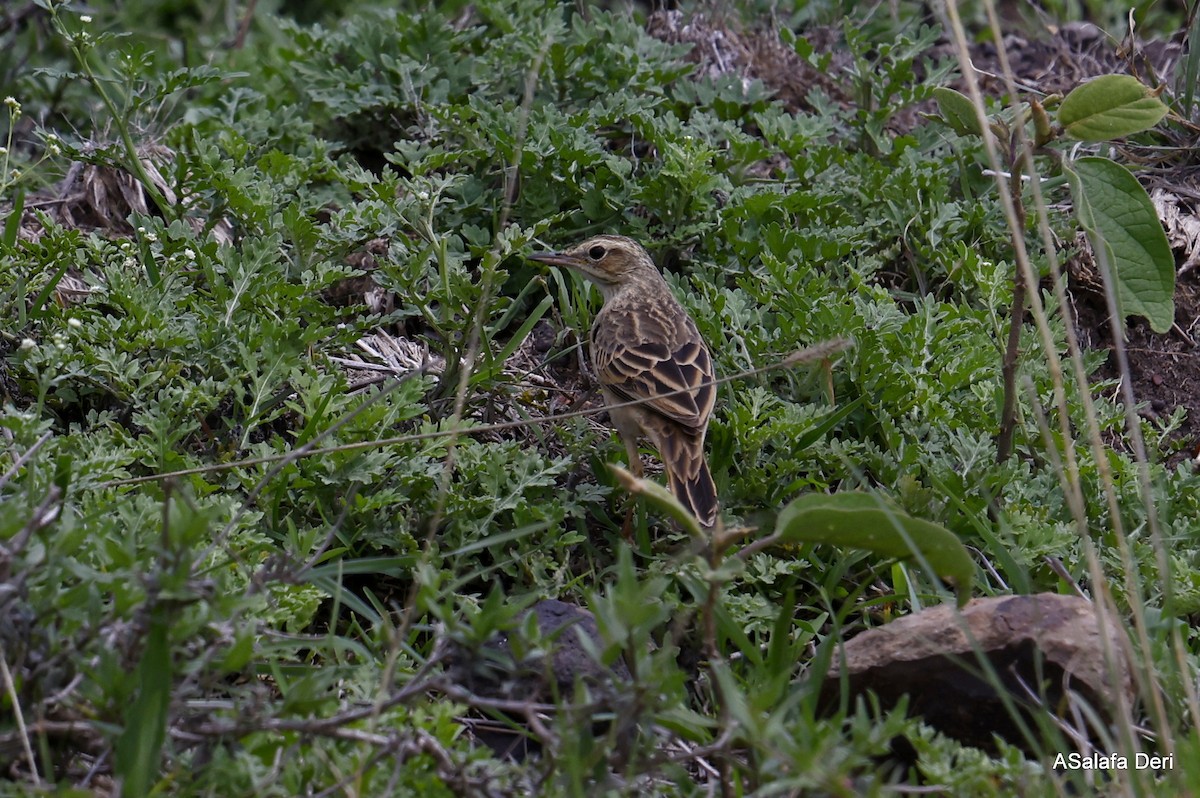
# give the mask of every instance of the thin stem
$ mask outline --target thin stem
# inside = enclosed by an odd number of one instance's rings
[[[12,705],[17,728],[34,786],[40,786],[41,784],[36,761],[29,740],[29,735],[19,701],[14,681],[7,663],[7,652],[0,645],[0,679]]]
[[[1000,429],[996,439],[997,451],[997,462],[1003,463],[1011,456],[1016,422],[1016,374],[1020,352],[1020,334],[1024,325],[1026,293],[1025,282],[1019,273],[1014,275],[1013,288],[1013,299],[1010,317],[1010,325],[1006,348],[1002,364],[1003,398]]]
[[[89,63],[86,50],[83,46],[83,34],[73,35],[63,25],[58,15],[56,6],[51,5],[49,9],[55,28],[68,44],[82,71],[94,87],[118,132],[128,160],[127,169],[133,173],[151,200],[161,213],[167,216],[169,208],[165,198],[151,179],[143,164],[130,131],[129,114],[120,110]]]

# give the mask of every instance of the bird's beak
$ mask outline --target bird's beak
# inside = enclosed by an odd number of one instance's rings
[[[538,252],[528,256],[529,259],[535,261],[551,265],[563,266],[578,269],[582,267],[581,259],[561,252]]]

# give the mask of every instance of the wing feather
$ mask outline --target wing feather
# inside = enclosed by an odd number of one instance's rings
[[[659,301],[610,311],[608,319],[598,319],[593,331],[591,346],[593,366],[601,383],[626,401],[649,399],[643,407],[685,426],[698,429],[705,425],[715,403],[715,386],[711,385],[714,373],[710,354],[694,323],[672,297],[670,302]]]

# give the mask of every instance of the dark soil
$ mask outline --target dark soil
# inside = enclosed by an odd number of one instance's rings
[[[1180,406],[1188,412],[1168,451],[1147,453],[1151,459],[1165,458],[1170,466],[1195,456],[1200,439],[1200,351],[1194,338],[1194,328],[1200,316],[1200,283],[1194,270],[1177,279],[1175,299],[1175,328],[1164,334],[1155,333],[1144,319],[1129,319],[1124,327],[1130,383],[1141,416],[1152,421],[1167,418]],[[1170,83],[1181,50],[1178,42],[1116,42],[1089,22],[1063,25],[1046,38],[1007,36],[1003,45],[1021,90],[1065,94],[1082,81],[1102,74],[1129,73],[1151,86]],[[1159,188],[1178,196],[1179,204],[1170,210],[1184,216],[1195,216],[1195,203],[1200,197],[1200,177],[1194,164],[1177,161],[1160,162],[1135,148],[1120,148],[1116,158],[1126,157],[1148,192]],[[1083,347],[1110,352],[1107,362],[1093,377],[1096,381],[1120,379],[1121,372],[1114,347],[1108,308],[1098,286],[1081,287],[1072,281],[1073,309],[1077,335]],[[972,60],[984,74],[983,89],[998,97],[1004,90],[997,48],[987,42],[976,45]],[[1168,224],[1168,234],[1179,264],[1189,265],[1196,247]],[[1166,149],[1176,159],[1188,160],[1190,149],[1182,144],[1177,150]],[[1108,441],[1120,449],[1122,441]]]
[[[1172,467],[1184,460],[1193,458],[1200,443],[1200,349],[1193,337],[1195,324],[1200,317],[1200,282],[1194,272],[1177,281],[1175,299],[1175,329],[1165,334],[1155,333],[1143,319],[1131,320],[1125,325],[1125,344],[1133,393],[1141,416],[1152,421],[1164,420],[1179,407],[1187,409],[1187,415],[1179,431],[1170,440],[1179,446],[1161,454]],[[1099,380],[1111,380],[1121,377],[1113,342],[1109,314],[1103,298],[1091,292],[1077,292],[1074,305],[1076,329],[1082,346],[1097,350],[1108,350],[1110,354],[1105,364],[1093,377]]]

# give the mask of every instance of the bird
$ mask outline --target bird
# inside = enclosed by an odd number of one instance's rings
[[[598,286],[604,300],[589,333],[590,360],[611,418],[625,447],[632,472],[639,478],[644,474],[638,451],[639,438],[644,435],[658,452],[665,467],[670,490],[707,530],[715,525],[719,509],[716,489],[705,455],[705,439],[716,396],[712,356],[695,323],[675,297],[644,247],[624,236],[599,235],[563,251],[535,253],[529,259],[574,270]],[[632,507],[623,530],[629,538]],[[637,400],[642,403],[622,407],[618,405]]]

